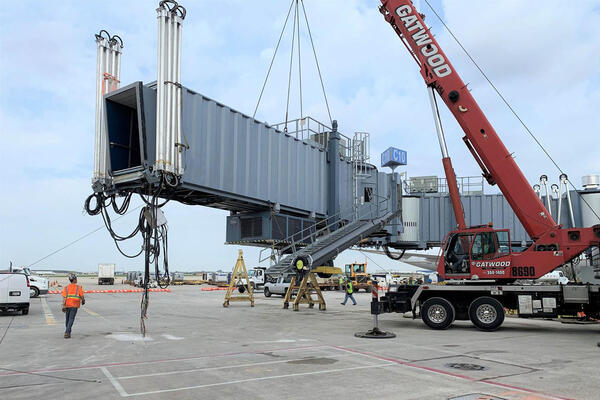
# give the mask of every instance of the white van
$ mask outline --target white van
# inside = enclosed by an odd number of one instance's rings
[[[20,273],[24,273],[27,277],[30,283],[30,297],[33,298],[43,295],[47,294],[49,289],[49,280],[46,278],[31,274],[31,270],[26,267],[24,268],[14,268],[12,272]]]
[[[30,302],[30,285],[27,276],[23,273],[0,272],[0,312],[13,311],[21,311],[23,315],[28,314]]]

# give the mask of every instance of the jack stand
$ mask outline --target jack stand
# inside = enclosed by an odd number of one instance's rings
[[[243,256],[242,250],[240,249],[237,261],[234,268],[230,282],[225,295],[225,300],[223,304],[224,307],[228,307],[231,301],[250,301],[251,307],[254,307],[254,296],[252,287],[249,280]],[[242,283],[241,289],[242,287],[241,293],[247,291],[249,295],[238,296],[240,295],[233,296],[233,291],[237,289],[237,281]]]
[[[320,287],[313,271],[310,271],[302,276],[299,286],[296,286],[297,276],[293,277],[289,287],[284,298],[283,307],[285,309],[289,308],[289,304],[293,299],[293,311],[299,311],[299,304],[309,304],[309,308],[313,308],[315,303],[319,303],[319,310],[324,311],[326,310],[326,304],[321,292]],[[317,299],[312,299],[312,294],[316,295]],[[296,289],[297,293],[293,294]]]
[[[381,331],[378,326],[378,316],[381,312],[380,308],[380,304],[378,300],[378,286],[377,281],[372,281],[372,292],[371,313],[373,316],[374,326],[371,330],[364,332],[358,332],[353,335],[356,337],[363,338],[376,339],[380,339],[395,338],[396,334],[389,332]]]

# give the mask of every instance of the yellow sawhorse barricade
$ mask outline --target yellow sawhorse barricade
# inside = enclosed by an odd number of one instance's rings
[[[301,275],[294,276],[291,281],[283,302],[283,308],[285,309],[289,308],[290,302],[293,302],[293,311],[299,311],[299,304],[308,304],[309,308],[313,308],[315,304],[319,304],[319,310],[324,311],[326,310],[326,304],[324,299],[318,282],[315,275],[316,270],[312,270]],[[313,299],[313,293],[317,297]]]
[[[235,265],[231,279],[225,295],[225,300],[223,304],[224,307],[229,307],[230,302],[239,301],[249,301],[252,307],[254,307],[254,296],[252,288],[250,284],[247,271],[243,257],[242,249],[240,249],[237,261]],[[233,295],[235,289],[237,292],[239,286],[241,288],[240,293],[247,292],[247,295]]]

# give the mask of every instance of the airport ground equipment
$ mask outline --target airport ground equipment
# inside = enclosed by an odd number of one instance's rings
[[[356,262],[351,264],[346,264],[345,267],[344,273],[347,279],[351,281],[354,289],[358,292],[359,290],[363,289],[367,292],[371,292],[372,286],[371,275],[366,272],[367,263],[358,263]]]
[[[243,253],[241,249],[238,252],[238,258],[234,267],[230,282],[225,295],[225,300],[223,304],[224,307],[228,307],[231,302],[249,301],[251,306],[254,307],[254,291],[250,281],[243,257]],[[234,295],[234,291],[239,291],[241,294]],[[245,292],[248,294],[243,294]]]
[[[110,285],[114,285],[115,273],[115,263],[99,263],[98,266],[98,285],[103,285],[105,284]]]
[[[319,310],[324,311],[326,310],[326,304],[316,277],[316,274],[323,273],[320,266],[302,274],[295,274],[292,279],[283,301],[283,308],[285,309],[289,308],[290,301],[292,302],[294,311],[299,311],[299,304],[308,304],[309,308],[313,308],[315,304],[319,304]]]
[[[449,327],[455,319],[470,319],[477,328],[488,331],[497,329],[503,322],[506,308],[517,309],[519,317],[534,318],[550,318],[562,315],[576,315],[581,312],[592,318],[600,318],[600,285],[561,285],[515,284],[516,279],[537,279],[600,245],[600,225],[566,228],[556,223],[537,192],[532,189],[512,157],[478,106],[467,87],[462,81],[410,0],[382,0],[381,11],[419,66],[428,90],[448,183],[456,181],[447,150],[437,106],[436,93],[448,107],[465,133],[463,140],[481,168],[488,183],[497,184],[534,243],[521,251],[512,251],[509,230],[483,226],[467,227],[457,186],[449,185],[450,196],[458,227],[447,235],[438,266],[438,274],[447,279],[446,285],[404,285],[392,287],[379,301],[372,303],[372,313],[412,311],[414,317],[418,310],[424,322],[433,329],[444,329]],[[548,178],[542,177],[538,193]],[[550,196],[546,186],[546,200]]]

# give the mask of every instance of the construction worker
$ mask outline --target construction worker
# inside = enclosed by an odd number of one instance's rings
[[[62,311],[65,312],[66,322],[66,329],[64,334],[64,338],[71,338],[71,329],[78,309],[81,305],[85,304],[85,300],[83,290],[81,286],[77,285],[77,276],[74,274],[70,274],[69,277],[70,284],[65,287],[62,292],[63,301],[62,306]]]
[[[340,275],[339,280],[339,288],[337,289],[342,290],[344,287],[344,277]]]
[[[305,258],[301,257],[297,258],[295,263],[296,271],[298,275],[298,284],[302,281],[305,275],[308,271],[308,263]]]
[[[353,296],[353,286],[351,281],[349,281],[346,277],[345,282],[345,298],[343,302],[340,304],[345,305],[349,297],[352,301],[355,306],[357,303]]]

